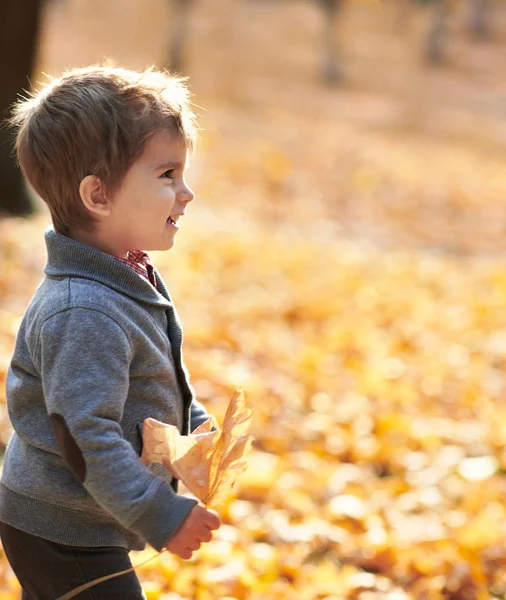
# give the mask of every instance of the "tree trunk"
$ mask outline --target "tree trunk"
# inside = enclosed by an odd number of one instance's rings
[[[478,40],[484,40],[490,38],[490,12],[491,4],[490,0],[469,0],[469,4],[468,29],[473,37]]]
[[[342,0],[319,0],[324,12],[324,33],[323,37],[324,47],[324,76],[327,84],[331,84],[339,82],[342,78],[342,74],[338,58],[337,42],[336,37],[336,25],[338,14],[342,4]]]
[[[40,0],[1,0],[0,7],[0,69],[0,118],[2,122],[0,128],[0,211],[18,215],[25,215],[33,211],[34,207],[26,190],[23,178],[14,158],[12,131],[6,126],[4,119],[9,116],[9,109],[23,91],[30,88],[29,78],[33,69],[38,35],[41,5]]]
[[[184,70],[183,51],[185,43],[188,37],[188,33],[190,16],[191,10],[195,0],[170,0],[171,11],[169,17],[170,21],[171,35],[169,63],[169,72],[180,73]]]
[[[447,19],[449,10],[447,0],[434,0],[431,6],[430,20],[425,49],[425,57],[428,62],[432,64],[441,64],[443,61],[444,46],[447,24]]]

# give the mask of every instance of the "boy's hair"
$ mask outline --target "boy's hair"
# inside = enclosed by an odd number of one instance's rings
[[[107,64],[67,71],[61,77],[53,78],[41,89],[20,100],[14,107],[10,121],[17,131],[15,148],[21,170],[34,189],[49,206],[55,230],[67,236],[72,229],[92,230],[96,221],[80,200],[79,186],[82,179],[88,175],[94,175],[100,178],[109,194],[118,188],[130,166],[142,153],[148,140],[158,131],[170,130],[180,137],[190,151],[195,147],[196,133],[188,92],[183,79],[150,68],[143,72],[135,72]]]

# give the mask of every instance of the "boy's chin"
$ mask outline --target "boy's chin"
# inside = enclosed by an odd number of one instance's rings
[[[164,251],[166,251],[171,249],[174,245],[175,240],[173,239],[167,239],[162,242],[155,244],[146,245],[143,249],[147,252]]]
[[[173,248],[175,241],[174,239],[170,239],[172,240],[167,240],[164,244],[160,244],[160,246],[152,250],[162,251],[166,251],[171,249],[172,248]]]

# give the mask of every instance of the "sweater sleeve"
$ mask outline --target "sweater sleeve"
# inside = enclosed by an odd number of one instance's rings
[[[210,416],[207,412],[205,408],[200,402],[195,399],[193,399],[191,406],[191,417],[190,432],[194,431],[195,429],[210,418]]]
[[[129,388],[129,368],[132,358],[130,343],[123,329],[111,318],[96,308],[72,308],[47,318],[41,329],[39,347],[40,369],[47,410],[54,428],[56,422],[62,423],[68,432],[66,442],[62,442],[61,435],[56,435],[64,456],[68,462],[69,445],[82,453],[79,477],[84,487],[97,502],[114,516],[123,526],[138,533],[157,550],[161,550],[186,518],[196,501],[176,494],[169,483],[161,477],[155,475],[141,462],[132,445],[124,436],[120,423]]]

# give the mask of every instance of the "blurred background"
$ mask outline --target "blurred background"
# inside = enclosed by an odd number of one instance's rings
[[[196,194],[172,251],[152,255],[169,285],[185,326],[185,356],[199,397],[220,420],[233,390],[241,384],[255,413],[253,430],[256,440],[249,467],[222,512],[223,528],[183,567],[177,558],[165,553],[138,570],[149,599],[390,599],[466,599],[506,598],[506,377],[506,2],[500,0],[98,0],[4,0],[0,7],[2,111],[26,88],[70,68],[112,59],[120,66],[141,70],[152,65],[187,75],[201,126],[199,146],[187,176]],[[0,136],[0,443],[4,448],[11,431],[5,404],[5,377],[19,324],[33,292],[42,279],[46,256],[42,233],[51,220],[44,204],[25,189],[16,172],[7,129]],[[0,600],[18,597],[19,587],[3,556],[0,562]],[[134,564],[155,551],[133,555]]]

